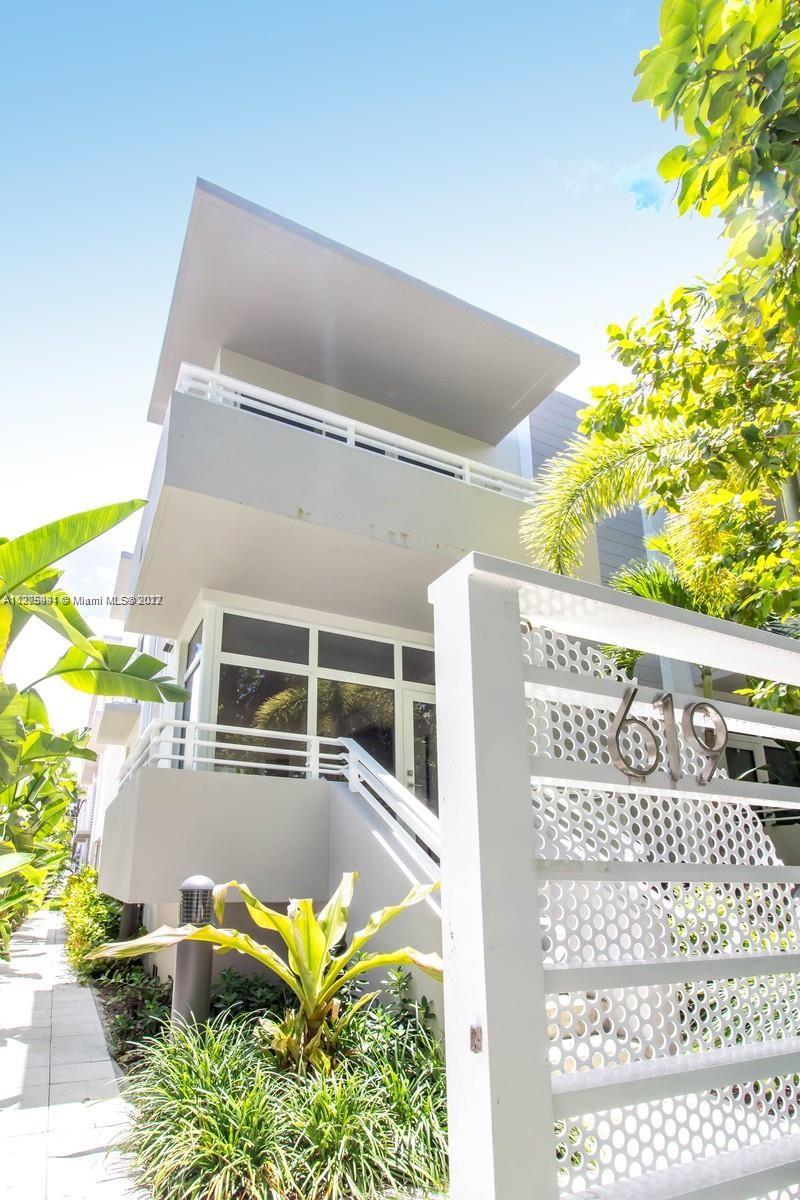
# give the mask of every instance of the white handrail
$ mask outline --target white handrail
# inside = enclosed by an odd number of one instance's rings
[[[289,421],[310,431],[367,451],[378,451],[395,460],[443,474],[471,486],[483,488],[527,503],[532,500],[534,484],[531,480],[478,461],[443,450],[342,415],[191,364],[182,363],[176,385],[177,391],[232,407],[252,407],[262,415],[284,422]]]
[[[144,767],[192,770],[241,770],[272,775],[291,773],[309,779],[339,778],[347,781],[351,791],[358,792],[383,819],[396,821],[428,859],[437,860],[440,854],[439,819],[354,739],[298,734],[168,718],[156,718],[150,722],[125,761],[119,775],[120,787]],[[219,740],[220,735],[236,738],[232,741]]]
[[[409,830],[431,857],[440,858],[439,818],[385,768],[353,739],[341,737],[340,742],[347,752],[348,783],[351,791],[359,792],[374,808],[376,799],[384,810],[388,809],[393,817]]]
[[[299,772],[309,779],[346,774],[346,756],[338,739],[169,718],[158,718],[151,721],[123,764],[119,777],[120,784],[126,782],[143,766],[183,768],[188,770],[221,768],[270,773]],[[238,757],[242,752],[250,757]]]

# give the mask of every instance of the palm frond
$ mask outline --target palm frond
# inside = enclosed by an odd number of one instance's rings
[[[537,481],[537,494],[532,508],[523,516],[520,528],[522,540],[535,563],[563,574],[573,574],[581,565],[587,536],[598,521],[627,510],[650,496],[653,462],[682,464],[691,453],[692,437],[681,423],[664,418],[644,421],[612,439],[577,437],[545,466]]]

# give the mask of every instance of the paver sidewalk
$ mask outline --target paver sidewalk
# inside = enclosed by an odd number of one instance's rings
[[[63,926],[60,914],[43,912],[29,919],[14,936],[10,964],[0,963],[0,1196],[5,1200],[117,1200],[138,1195],[126,1179],[125,1163],[118,1151],[107,1152],[125,1129],[126,1107],[120,1093],[116,1072],[107,1050],[100,1020],[91,991],[77,984],[67,964],[61,943]]]

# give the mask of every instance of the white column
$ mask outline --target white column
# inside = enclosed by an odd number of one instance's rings
[[[443,950],[445,961],[445,1013],[452,1200],[556,1200],[558,1194],[553,1129],[553,1110],[547,1050],[545,1013],[519,604],[516,588],[470,575],[468,560],[437,581],[429,591],[434,607],[437,683],[437,711],[442,851]]]

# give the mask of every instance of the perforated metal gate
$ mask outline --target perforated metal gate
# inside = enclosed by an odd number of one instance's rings
[[[624,775],[612,755],[615,716],[631,683],[603,653],[570,630],[612,641],[614,594],[583,584],[563,595],[553,576],[473,558],[433,586],[436,618],[446,965],[447,1037],[454,1139],[453,1200],[469,1197],[605,1200],[754,1200],[800,1199],[800,904],[793,896],[800,870],[783,866],[758,814],[771,806],[800,808],[798,791],[782,786],[730,780],[719,765],[706,785],[697,783],[710,757],[699,737],[687,737],[678,720],[669,732],[658,695],[642,688],[618,735]],[[723,667],[732,651],[770,678],[800,679],[800,652],[782,640],[769,641],[703,618],[705,660]],[[616,643],[632,631],[636,648],[675,652],[697,636],[696,617],[674,612],[667,623],[644,601],[635,612],[620,606]],[[717,708],[731,728],[759,733],[776,721],[781,736],[800,741],[800,722],[724,703]],[[509,1022],[521,996],[513,980],[514,1007],[503,996],[499,974],[514,972],[514,946],[530,997],[530,1011]],[[481,1027],[486,1061],[478,1064],[465,1045],[464,1020]],[[530,911],[507,913],[510,932],[496,916],[507,887]],[[679,715],[700,698],[676,695],[671,701]],[[520,817],[525,782],[531,825]],[[652,621],[652,644],[641,642]],[[465,872],[479,898],[469,897]]]

